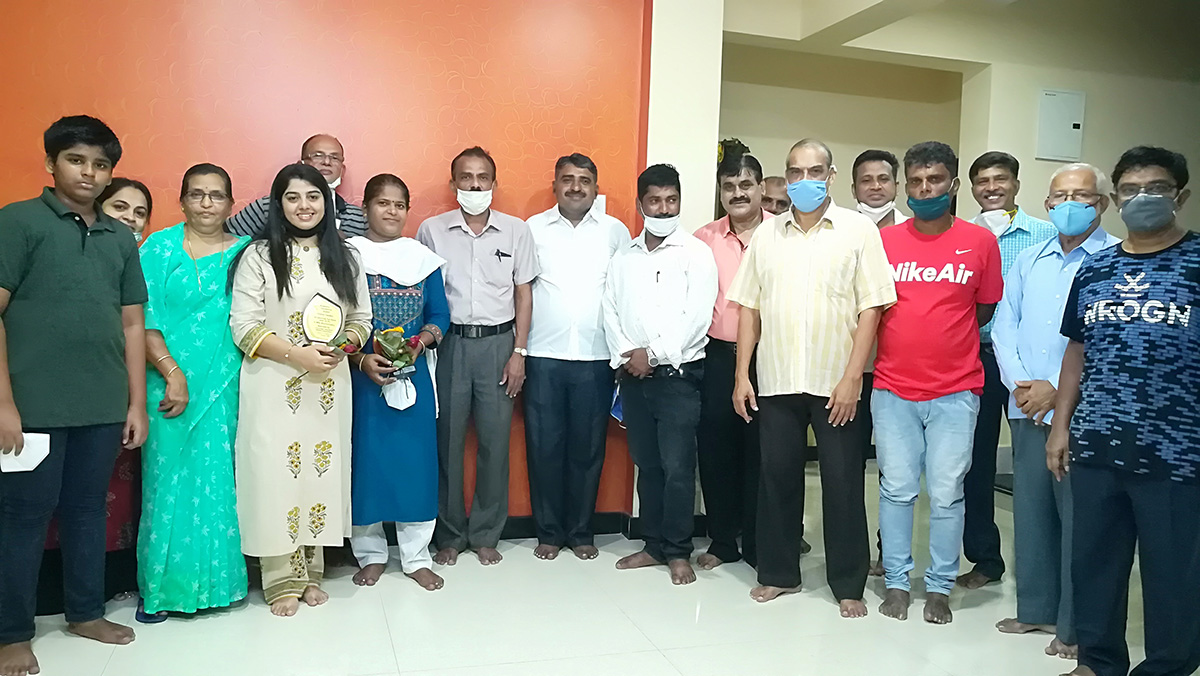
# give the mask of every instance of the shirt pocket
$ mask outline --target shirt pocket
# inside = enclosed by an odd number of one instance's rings
[[[857,253],[853,251],[841,250],[819,254],[812,262],[812,273],[818,277],[815,286],[822,290],[824,296],[832,298],[847,299],[853,299],[855,294],[855,281],[858,259]]]

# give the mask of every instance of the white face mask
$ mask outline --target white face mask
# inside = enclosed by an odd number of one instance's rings
[[[668,237],[677,229],[679,222],[679,215],[656,217],[644,217],[645,227],[648,232],[655,236],[662,238]]]
[[[993,210],[981,213],[976,220],[976,224],[984,227],[991,231],[996,237],[1000,236],[1008,229],[1012,222],[1007,212],[1000,210]]]
[[[457,192],[457,201],[464,212],[472,216],[482,214],[490,208],[493,193],[492,190],[480,191],[466,191],[459,189]]]
[[[340,185],[342,180],[341,176],[340,176],[332,181],[328,182],[331,191],[336,190]]]
[[[868,216],[876,225],[886,216],[894,211],[896,201],[892,200],[878,207],[874,207],[862,202],[858,202],[857,206],[857,210],[861,213]]]

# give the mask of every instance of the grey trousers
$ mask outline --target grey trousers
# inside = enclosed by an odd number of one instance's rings
[[[506,363],[514,352],[514,332],[483,338],[465,338],[448,332],[439,346],[436,374],[437,393],[440,410],[437,422],[437,439],[439,458],[439,512],[434,540],[438,549],[452,548],[460,551],[497,546],[508,515],[509,445],[513,408],[513,402],[499,383]],[[464,491],[464,461],[468,423],[473,417],[478,441],[475,488],[468,518]]]
[[[1016,560],[1017,618],[1022,623],[1057,625],[1057,639],[1069,645],[1076,644],[1071,584],[1072,501],[1069,475],[1059,483],[1047,468],[1045,449],[1050,427],[1037,425],[1030,419],[1011,419],[1014,475],[1014,544]]]

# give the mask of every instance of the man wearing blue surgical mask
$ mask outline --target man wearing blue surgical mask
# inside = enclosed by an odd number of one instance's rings
[[[1004,296],[997,309],[991,334],[1003,386],[1012,392],[1007,411],[1012,435],[1014,475],[1014,546],[1016,557],[1017,615],[995,625],[1002,633],[1019,634],[1042,632],[1056,636],[1044,652],[1071,660],[1077,656],[1070,574],[1072,522],[1070,480],[1056,482],[1046,466],[1045,451],[1057,393],[1058,377],[1068,340],[1060,332],[1063,313],[1074,275],[1087,259],[1121,242],[1100,227],[1101,216],[1108,206],[1109,183],[1102,171],[1088,164],[1068,164],[1054,172],[1045,205],[1059,236],[1021,252],[1005,279]]]
[[[1130,575],[1136,550],[1140,562],[1146,659],[1131,672],[1140,676],[1191,675],[1200,665],[1200,512],[1200,322],[1194,310],[1200,305],[1200,234],[1186,231],[1176,218],[1189,197],[1187,163],[1182,155],[1162,148],[1136,147],[1123,154],[1112,173],[1116,186],[1112,198],[1128,230],[1128,239],[1087,259],[1075,276],[1060,328],[1069,341],[1062,361],[1052,429],[1046,445],[1047,466],[1061,482],[1069,475],[1073,514],[1071,569],[1079,663],[1072,676],[1123,676],[1131,671],[1126,631]]]

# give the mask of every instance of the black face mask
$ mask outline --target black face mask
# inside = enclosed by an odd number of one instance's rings
[[[289,221],[284,218],[284,227],[286,236],[291,239],[302,239],[314,236],[318,237],[322,234],[325,227],[325,222],[323,218],[316,227],[308,230],[297,227]]]

